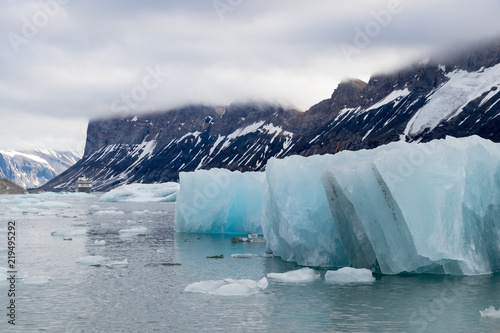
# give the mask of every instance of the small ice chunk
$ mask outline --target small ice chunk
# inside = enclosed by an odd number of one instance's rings
[[[109,262],[109,258],[101,256],[87,256],[83,257],[77,258],[75,262],[79,264],[90,265],[96,266],[100,266],[105,264]]]
[[[105,265],[109,268],[126,267],[128,267],[128,262],[127,258],[122,261],[117,261],[111,262]]]
[[[256,254],[232,254],[231,257],[234,258],[249,258],[258,257],[258,255]]]
[[[500,309],[498,310],[496,310],[494,306],[490,306],[490,307],[482,311],[479,311],[481,315],[481,317],[496,318],[500,318]]]
[[[87,231],[87,229],[76,229],[74,230],[58,230],[51,233],[51,236],[55,236],[70,237],[86,235]]]
[[[106,241],[104,240],[95,240],[93,245],[96,246],[104,246],[106,245]]]
[[[266,289],[268,286],[268,281],[266,277],[263,277],[262,279],[257,282],[257,287],[261,289]]]
[[[36,276],[32,277],[28,277],[23,279],[23,283],[25,284],[36,285],[45,284],[47,283],[52,279],[48,276]]]
[[[152,213],[148,210],[140,210],[138,211],[133,211],[133,214],[138,215],[146,215]]]
[[[281,282],[310,282],[320,277],[320,273],[310,268],[303,268],[297,270],[291,271],[284,273],[271,273],[267,274],[267,277]]]
[[[214,281],[213,280],[196,282],[187,286],[184,291],[196,293],[203,293],[222,296],[247,296],[254,295],[260,292],[260,290],[267,288],[268,282],[265,277],[258,281],[246,279],[240,280],[236,280],[228,278],[227,279]]]
[[[149,233],[150,231],[148,228],[140,226],[141,227],[134,227],[132,228],[119,230],[120,237],[126,237],[124,238],[132,237],[140,235],[145,235]]]
[[[367,269],[357,269],[349,267],[345,267],[335,271],[328,271],[325,275],[325,280],[329,282],[345,284],[346,283],[368,283],[373,282],[376,280],[373,276],[371,270]]]
[[[224,284],[223,280],[211,280],[207,281],[203,281],[195,282],[187,286],[184,291],[188,292],[199,293],[206,293],[208,294],[224,285]]]
[[[101,210],[103,211],[98,211],[93,214],[98,215],[100,216],[103,215],[123,215],[124,213],[123,211],[107,210]]]

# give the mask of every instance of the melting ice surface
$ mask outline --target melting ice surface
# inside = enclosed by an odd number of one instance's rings
[[[112,190],[104,194],[99,201],[104,202],[175,202],[177,193],[179,189],[179,183],[170,183],[152,184],[133,184],[123,185]]]
[[[347,151],[334,155],[304,157],[294,156],[279,160],[271,159],[266,167],[265,178],[260,174],[246,174],[217,170],[181,174],[181,185],[176,208],[176,230],[191,232],[258,232],[261,225],[269,251],[285,260],[308,266],[366,268],[382,274],[422,273],[462,275],[487,274],[500,271],[500,159],[500,145],[475,136],[458,139],[449,137],[424,144],[396,142],[371,150]]]

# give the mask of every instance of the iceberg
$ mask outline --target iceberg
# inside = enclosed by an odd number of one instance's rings
[[[268,282],[265,277],[258,281],[246,279],[240,280],[228,279],[212,281],[214,280],[196,282],[189,285],[184,289],[185,292],[200,293],[204,293],[212,295],[227,296],[248,296],[257,294],[262,290],[268,288]]]
[[[262,187],[265,180],[265,174],[257,172],[242,173],[237,171],[233,172],[223,169],[213,169],[209,170],[198,170],[194,172],[180,172],[180,189],[177,195],[175,218],[175,230],[179,232],[206,233],[245,234],[252,233],[262,233],[261,222],[262,198]]]
[[[267,274],[267,278],[282,282],[290,282],[294,283],[305,282],[312,282],[320,277],[320,273],[315,270],[306,267],[301,269],[291,271],[283,273],[271,273]]]
[[[327,271],[325,275],[325,280],[329,282],[342,284],[355,283],[370,283],[376,280],[373,276],[371,271],[367,269],[357,269],[349,267],[345,267],[335,271]]]
[[[104,194],[99,200],[101,202],[176,202],[176,195],[180,187],[178,183],[167,182],[169,183],[151,184],[129,184],[120,186]]]
[[[348,257],[338,235],[321,180],[321,175],[324,169],[334,163],[336,155],[316,155],[311,157],[293,156],[282,159],[273,158],[269,160],[266,169],[266,184],[264,188],[264,207],[262,219],[263,234],[267,242],[267,250],[287,261],[293,261],[300,265],[307,266],[343,267],[349,265]]]
[[[448,137],[443,140],[438,140],[423,144],[390,144],[381,149],[374,149],[371,157],[362,161],[338,161],[324,172],[322,179],[335,224],[353,267],[366,268],[382,274],[417,273],[468,275],[488,274],[500,270],[500,145],[477,137],[459,139]]]
[[[491,306],[490,307],[486,309],[481,311],[481,310],[479,311],[481,315],[481,317],[494,318],[499,318],[500,320],[500,309],[498,310],[495,309],[495,307]]]
[[[244,173],[215,169],[181,174],[181,189],[178,193],[174,229],[181,232],[220,233],[264,233],[268,252],[285,260],[295,262],[302,266],[367,269],[379,274],[420,274],[480,275],[500,272],[500,161],[500,144],[475,136],[459,139],[451,137],[426,143],[395,142],[370,150],[344,151],[334,155],[310,156],[292,156],[281,159],[272,158],[268,162],[265,173]]]

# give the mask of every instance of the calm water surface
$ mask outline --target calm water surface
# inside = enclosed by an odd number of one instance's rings
[[[228,278],[257,280],[272,272],[285,272],[299,267],[276,258],[257,257],[244,259],[231,258],[231,254],[240,253],[265,254],[265,243],[232,244],[228,236],[185,234],[174,233],[173,226],[175,205],[170,203],[102,203],[97,196],[0,196],[0,234],[1,256],[0,267],[6,267],[6,221],[13,219],[17,224],[17,268],[22,279],[16,280],[16,326],[7,324],[8,284],[0,281],[0,301],[3,309],[0,324],[0,332],[296,332],[500,332],[500,319],[481,318],[479,311],[491,306],[500,307],[500,276],[463,277],[401,276],[385,276],[370,284],[337,285],[326,282],[323,278],[311,283],[279,283],[270,280],[269,287],[259,294],[247,297],[225,297],[183,292],[185,287],[192,282]],[[87,266],[75,263],[78,258],[90,255],[101,255],[116,261],[128,260],[128,267]],[[149,234],[124,238],[118,231],[140,226],[148,228]],[[55,230],[75,231],[87,229],[81,236],[51,236]],[[96,240],[106,240],[106,246],[94,246]],[[205,257],[224,254],[224,259],[209,259]],[[51,277],[46,284],[43,277]]]

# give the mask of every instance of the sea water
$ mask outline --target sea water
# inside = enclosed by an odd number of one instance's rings
[[[175,204],[166,202],[144,203],[98,202],[100,194],[84,195],[46,195],[0,196],[0,238],[0,267],[7,267],[7,241],[8,221],[16,221],[16,240],[15,249],[17,277],[15,281],[15,297],[8,296],[11,286],[8,281],[0,281],[0,332],[291,332],[500,332],[500,319],[481,317],[479,311],[492,306],[500,308],[500,275],[460,277],[423,275],[419,276],[377,276],[375,281],[370,283],[338,284],[325,281],[326,270],[319,270],[319,278],[303,283],[280,282],[269,278],[269,286],[257,294],[249,296],[221,296],[184,292],[185,287],[194,282],[229,278],[258,280],[270,273],[282,273],[302,268],[265,254],[265,243],[230,243],[231,236],[175,233],[173,227]],[[8,324],[8,305],[15,299],[15,325]],[[234,254],[255,254],[255,256],[230,256]],[[221,259],[206,258],[223,255]],[[107,260],[98,261],[99,255]]]

